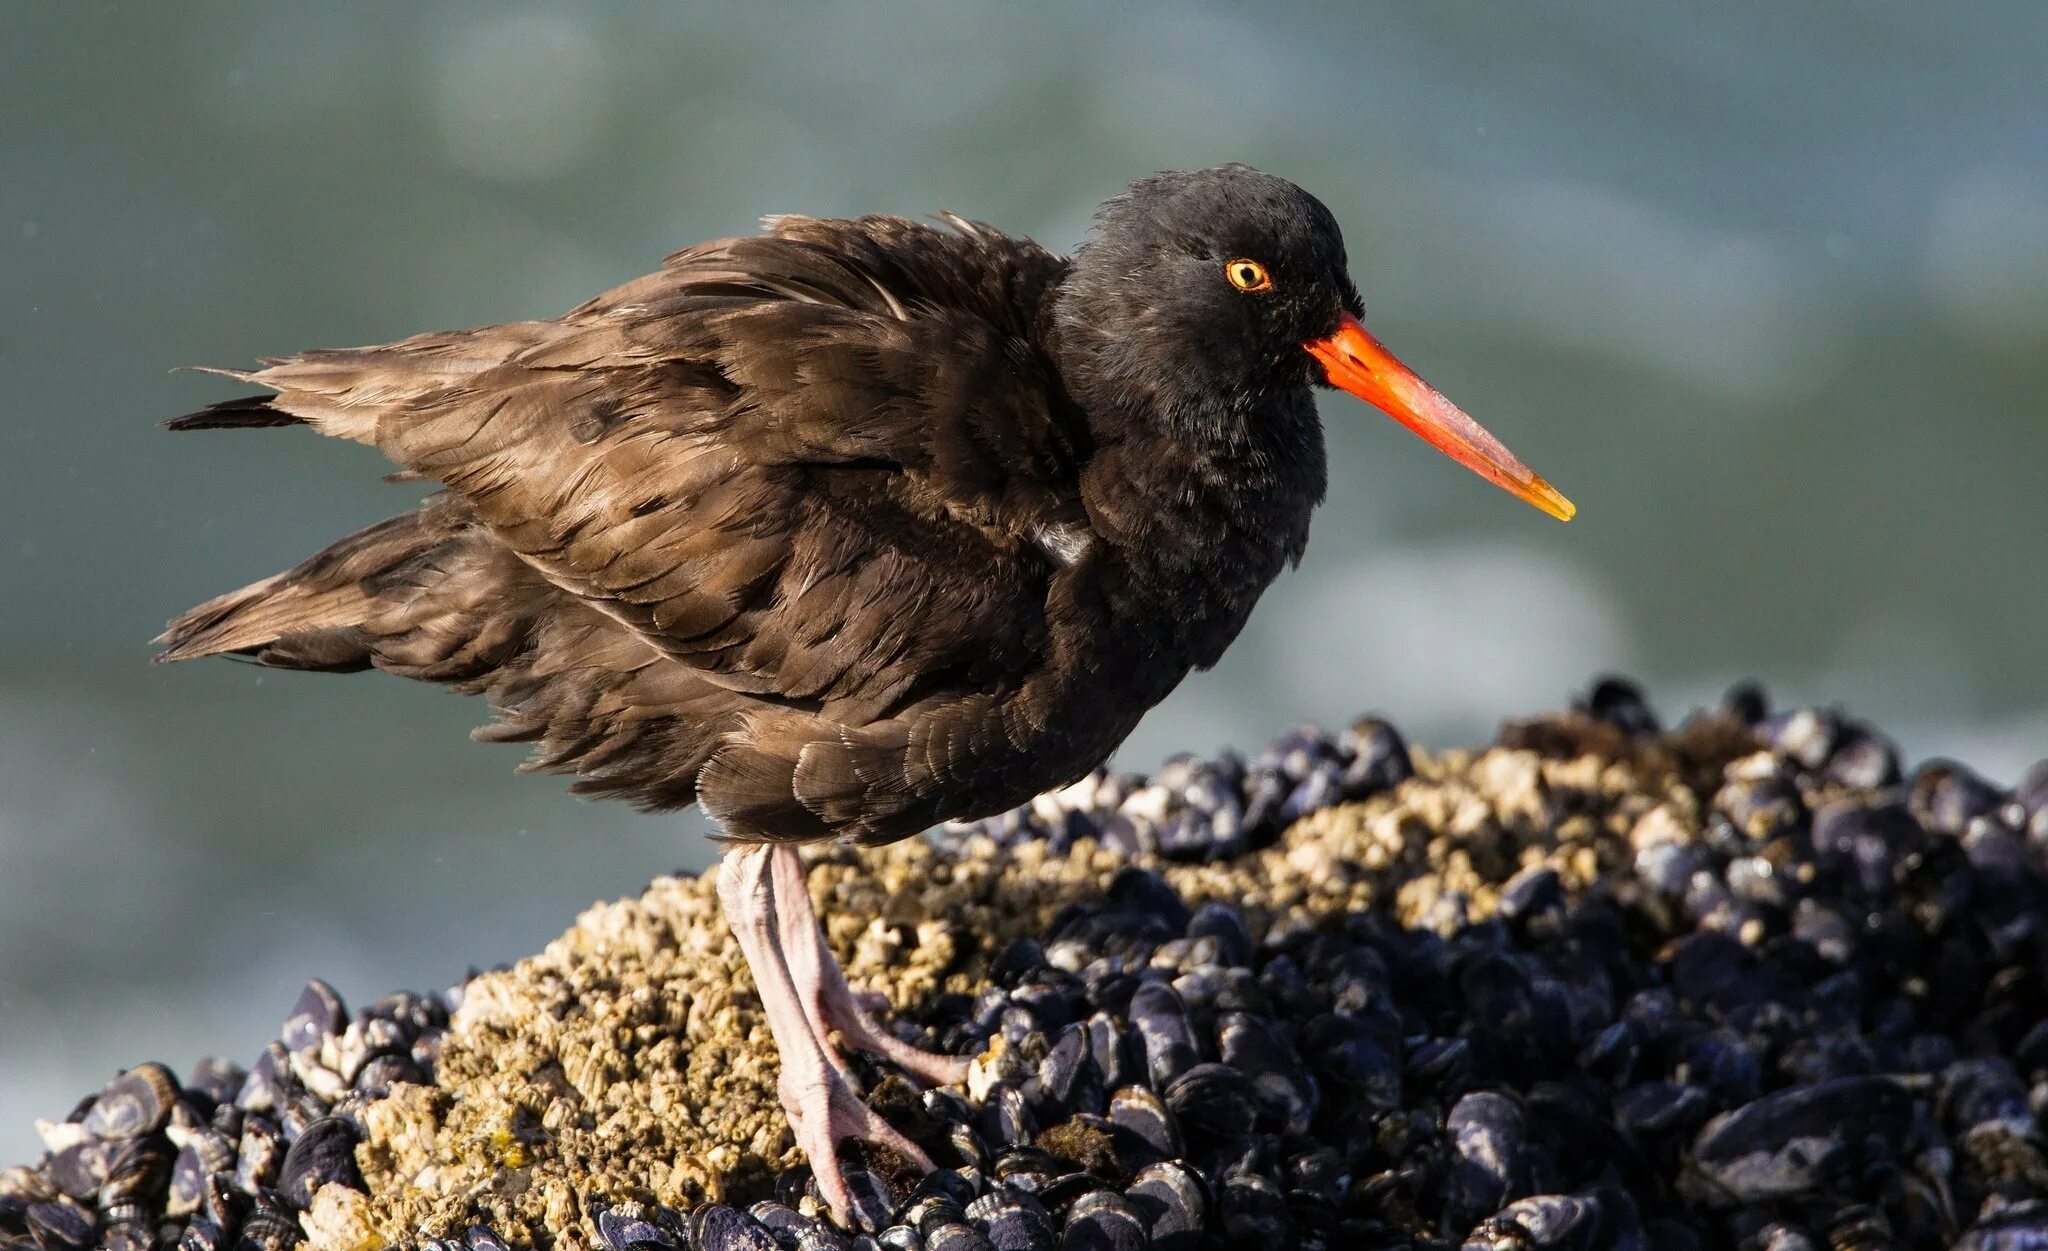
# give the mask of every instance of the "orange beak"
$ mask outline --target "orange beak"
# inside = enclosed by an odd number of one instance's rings
[[[1498,440],[1399,361],[1369,333],[1358,319],[1346,314],[1336,334],[1303,345],[1323,365],[1329,383],[1377,407],[1465,467],[1561,521],[1570,521],[1577,511],[1571,502],[1521,461]]]

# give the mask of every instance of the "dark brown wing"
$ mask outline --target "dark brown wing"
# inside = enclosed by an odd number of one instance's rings
[[[1001,720],[977,729],[941,716],[924,732],[902,722],[903,710],[1002,698],[1046,649],[1046,603],[1059,562],[1038,540],[1082,520],[1076,481],[1085,436],[1028,331],[1061,262],[1031,245],[983,232],[956,235],[892,218],[843,223],[781,218],[770,236],[708,243],[556,320],[418,337],[385,347],[301,354],[246,376],[278,391],[268,407],[381,448],[400,465],[445,484],[493,536],[550,585],[627,628],[658,655],[749,701],[746,730],[731,733],[707,766],[705,803],[747,833],[799,837],[922,819],[952,760],[1003,749]]]

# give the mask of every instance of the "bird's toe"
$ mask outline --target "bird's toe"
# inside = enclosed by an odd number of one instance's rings
[[[838,1144],[848,1139],[884,1148],[901,1156],[926,1173],[934,1167],[927,1153],[872,1110],[834,1067],[821,1061],[798,1069],[785,1067],[779,1091],[798,1146],[808,1156],[820,1196],[840,1225],[855,1228],[858,1217],[848,1183],[837,1156]]]

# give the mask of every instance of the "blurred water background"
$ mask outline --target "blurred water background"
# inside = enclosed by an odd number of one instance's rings
[[[417,499],[367,450],[295,430],[168,436],[151,423],[235,391],[168,368],[558,312],[701,238],[748,230],[762,212],[962,211],[1065,248],[1083,235],[1092,205],[1138,173],[1242,159],[1303,182],[1336,211],[1377,333],[1579,502],[1567,528],[1489,488],[1346,396],[1327,401],[1334,485],[1306,565],[1271,592],[1233,653],[1151,715],[1120,759],[1143,768],[1171,750],[1259,744],[1294,720],[1385,710],[1423,743],[1465,744],[1615,668],[1640,675],[1669,714],[1754,674],[1783,699],[1839,701],[1893,731],[1910,755],[1957,754],[2007,782],[2048,745],[2048,88],[2048,8],[2034,3],[1654,6],[1619,3],[1023,6],[980,0],[884,5],[270,5],[9,4],[0,9],[0,1164],[34,1155],[31,1127],[130,1062],[219,1052],[248,1060],[313,973],[355,998],[450,980],[544,944],[584,905],[711,856],[699,822],[571,801],[558,780],[510,777],[517,751],[467,743],[482,707],[390,679],[271,674],[223,663],[152,670],[145,641],[171,612],[275,570]]]

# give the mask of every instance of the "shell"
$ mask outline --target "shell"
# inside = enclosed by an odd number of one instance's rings
[[[1170,1160],[1148,1165],[1138,1170],[1124,1194],[1144,1219],[1154,1247],[1159,1251],[1183,1251],[1200,1245],[1208,1209],[1206,1189],[1200,1177],[1184,1164]]]
[[[1058,1237],[1049,1215],[1041,1204],[1030,1195],[1012,1190],[999,1190],[976,1199],[965,1211],[970,1224],[1001,1251],[1054,1251],[1058,1244]]]
[[[1054,1037],[1038,1067],[1032,1092],[1032,1104],[1040,1122],[1054,1123],[1076,1112],[1097,1113],[1104,1105],[1104,1083],[1090,1053],[1087,1024],[1074,1021],[1061,1029]]]
[[[1460,1099],[1446,1118],[1446,1128],[1455,1156],[1448,1178],[1450,1193],[1443,1220],[1453,1229],[1468,1229],[1487,1215],[1527,1193],[1530,1182],[1528,1136],[1521,1106],[1503,1093],[1488,1091],[1469,1094]]]
[[[180,1150],[174,1162],[165,1203],[165,1216],[175,1219],[188,1216],[198,1211],[204,1196],[205,1179],[209,1173],[196,1146],[189,1145]]]
[[[1129,1016],[1141,1039],[1150,1084],[1156,1089],[1164,1089],[1196,1063],[1198,1058],[1193,1027],[1186,1006],[1178,992],[1166,982],[1146,982],[1139,987],[1131,1000]]]
[[[110,1211],[118,1206],[144,1204],[153,1206],[160,1201],[170,1176],[176,1154],[167,1139],[160,1135],[144,1138],[131,1138],[120,1142],[106,1162],[106,1179],[100,1188],[99,1200],[102,1208]]]
[[[989,1088],[976,1125],[981,1141],[996,1149],[1032,1142],[1038,1131],[1038,1126],[1023,1090],[1006,1082],[998,1082]]]
[[[843,1164],[842,1171],[856,1223],[865,1232],[876,1233],[890,1225],[902,1201],[902,1196],[895,1192],[880,1173],[861,1163]]]
[[[1341,778],[1345,798],[1356,801],[1393,788],[1413,776],[1414,771],[1408,747],[1402,735],[1390,722],[1375,716],[1356,721],[1340,736],[1339,751],[1346,759]]]
[[[340,1034],[347,1024],[348,1016],[346,1007],[340,995],[324,981],[313,979],[307,983],[281,1027],[279,1040],[288,1051],[299,1052],[319,1048],[325,1039]]]
[[[363,1180],[357,1166],[354,1153],[361,1136],[353,1124],[339,1116],[328,1116],[312,1122],[301,1131],[283,1158],[276,1188],[293,1207],[303,1211],[311,1206],[313,1195],[325,1184],[339,1184],[355,1190],[364,1190]]]
[[[1106,1089],[1114,1089],[1138,1080],[1143,1063],[1142,1042],[1124,1022],[1106,1012],[1099,1011],[1090,1016],[1085,1024],[1090,1059]]]
[[[921,1231],[925,1244],[926,1251],[995,1251],[995,1245],[980,1231],[964,1220],[954,1221],[948,1220]]]
[[[1396,1058],[1382,1045],[1369,1025],[1353,1016],[1326,1013],[1310,1021],[1303,1033],[1301,1049],[1326,1096],[1336,1092],[1347,1100],[1377,1109],[1400,1105],[1403,1075]]]
[[[1793,1088],[1764,1097],[1713,1119],[1699,1132],[1689,1153],[1690,1164],[1707,1183],[1701,1196],[1711,1202],[1755,1202],[1815,1192],[1872,1161],[1890,1158],[1911,1129],[1912,1102],[1898,1083],[1886,1078],[1843,1078],[1806,1087]]]
[[[1172,1112],[1159,1095],[1149,1088],[1141,1086],[1128,1086],[1115,1091],[1109,1100],[1107,1114],[1119,1158],[1126,1161],[1153,1161],[1178,1157],[1181,1152],[1181,1136]]]
[[[196,1217],[187,1224],[178,1242],[178,1251],[220,1251],[227,1246],[227,1239],[220,1227],[210,1220],[203,1217]]]
[[[1290,1247],[1296,1243],[1295,1226],[1284,1196],[1272,1182],[1257,1174],[1234,1174],[1223,1179],[1218,1202],[1223,1233],[1237,1246]]]
[[[472,1225],[465,1231],[464,1244],[468,1251],[509,1251],[507,1244],[500,1236],[486,1226],[480,1225]]]
[[[1152,1244],[1146,1221],[1135,1204],[1121,1194],[1107,1190],[1092,1190],[1077,1199],[1068,1212],[1060,1243],[1062,1251],[1143,1251]]]
[[[638,1204],[623,1204],[598,1210],[596,1217],[599,1235],[610,1251],[684,1251],[682,1244],[672,1239],[670,1232],[648,1220]],[[743,1220],[736,1211],[716,1204],[701,1211],[699,1217],[720,1225],[727,1223],[727,1215]]]
[[[1953,1251],[2043,1251],[2048,1248],[2048,1200],[2035,1199],[2009,1206],[1984,1216],[1953,1244]]]
[[[176,1077],[162,1064],[147,1063],[127,1071],[104,1087],[83,1122],[85,1131],[98,1138],[137,1138],[160,1132],[168,1123],[180,1092]]]
[[[275,1192],[266,1190],[257,1192],[253,1205],[242,1223],[241,1232],[235,1243],[236,1251],[286,1251],[304,1240],[296,1215]]]
[[[1271,1132],[1306,1133],[1319,1105],[1319,1090],[1290,1045],[1265,1018],[1244,1012],[1227,1012],[1218,1019],[1218,1046],[1223,1062],[1247,1076],[1260,1125]]]
[[[1250,1133],[1258,1117],[1251,1084],[1239,1070],[1223,1063],[1201,1063],[1182,1073],[1166,1091],[1166,1101],[1175,1122],[1194,1141],[1232,1138]]]
[[[779,1251],[777,1242],[763,1226],[732,1207],[722,1204],[709,1204],[695,1213],[690,1222],[690,1251]],[[617,1251],[625,1251],[629,1247],[642,1251],[648,1246],[648,1242],[619,1244],[612,1241],[612,1235],[606,1234],[606,1242]],[[666,1246],[675,1245],[664,1240],[659,1245]],[[646,1225],[645,1229],[654,1230],[654,1226]],[[632,1232],[629,1227],[620,1232]]]
[[[37,1245],[46,1249],[55,1247],[83,1249],[93,1244],[96,1223],[89,1210],[67,1200],[58,1199],[27,1204],[22,1212],[26,1229]]]
[[[1603,1190],[1577,1194],[1545,1194],[1516,1201],[1483,1223],[1463,1244],[1466,1251],[1522,1251],[1529,1248],[1545,1251],[1647,1251],[1641,1225],[1633,1203],[1619,1191]]]

